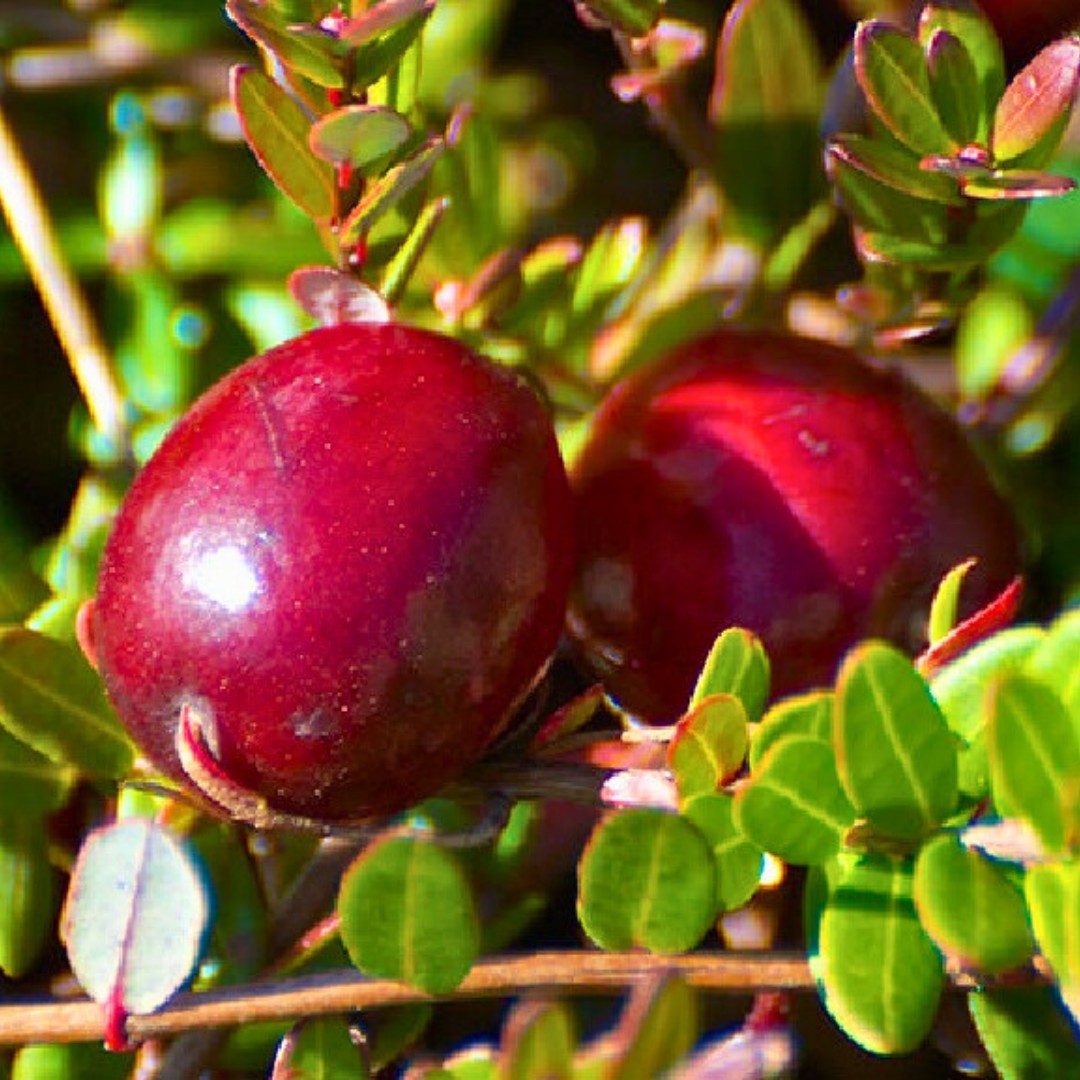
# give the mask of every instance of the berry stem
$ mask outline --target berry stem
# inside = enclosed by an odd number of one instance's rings
[[[0,205],[68,359],[72,371],[97,429],[119,448],[127,441],[124,398],[112,374],[108,355],[84,296],[65,259],[39,189],[12,129],[0,109]]]

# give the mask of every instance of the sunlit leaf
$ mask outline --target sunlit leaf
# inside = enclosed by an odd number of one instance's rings
[[[55,922],[56,877],[49,860],[49,842],[44,820],[32,813],[0,813],[0,971],[11,979],[21,978],[32,969],[48,941]]]
[[[1074,861],[1031,867],[1025,878],[1025,892],[1033,930],[1038,947],[1049,964],[1057,980],[1059,992],[1075,1023],[1080,1022],[1080,862]]]
[[[988,976],[1022,966],[1030,958],[1033,945],[1022,894],[997,866],[982,855],[963,846],[954,833],[943,833],[926,844],[919,853],[915,866],[914,897],[922,924],[944,954]]]
[[[74,644],[62,642],[28,630],[16,628],[0,632],[0,723],[9,733],[58,765],[69,765],[95,777],[119,777],[129,772],[135,756],[130,742],[107,701],[101,681]]]
[[[932,154],[947,154],[956,149],[956,143],[944,126],[938,113],[932,94],[926,57],[917,40],[895,26],[882,21],[867,21],[858,25],[854,41],[856,77],[872,109],[897,140],[920,157]]]
[[[978,561],[973,557],[953,567],[939,583],[932,602],[928,622],[928,639],[931,645],[937,643],[953,630],[956,624],[960,591],[965,578]]]
[[[248,36],[276,54],[290,69],[324,87],[342,89],[345,84],[342,72],[346,51],[337,39],[312,27],[290,26],[288,22],[280,17],[272,5],[251,0],[227,0],[225,7],[226,13]]]
[[[979,1036],[1001,1077],[1034,1080],[1043,1077],[1070,1077],[1078,1075],[1078,1051],[1076,1031],[1051,988],[1043,986],[1012,988],[989,988],[967,995],[968,1006]]]
[[[763,868],[763,851],[746,838],[733,821],[733,797],[724,793],[697,795],[688,800],[681,809],[681,814],[696,826],[712,847],[717,870],[717,911],[721,913],[734,910],[744,905],[756,891]]]
[[[262,71],[247,65],[238,65],[232,69],[230,87],[231,98],[240,118],[246,140],[259,163],[283,193],[308,215],[318,221],[329,221],[336,213],[336,192],[333,166],[313,154],[307,142],[311,124],[301,107],[286,91]]]
[[[1080,735],[1066,708],[1050,687],[1024,674],[1012,673],[1000,677],[992,690],[987,728],[987,744],[995,805],[1002,815],[1023,817],[1035,830],[1048,851],[1057,852],[1080,841]]]
[[[837,852],[856,815],[839,781],[832,744],[809,735],[791,735],[778,740],[760,760],[750,782],[739,788],[734,801],[734,820],[737,827],[752,843],[790,863],[808,865],[823,862]]]
[[[1047,46],[1010,82],[999,102],[995,114],[991,145],[996,163],[1001,164],[1014,160],[1035,146],[1051,131],[1058,127],[1062,118],[1071,108],[1080,78],[1080,39],[1066,37]]]
[[[89,997],[107,1007],[111,1017],[151,1012],[168,1000],[190,976],[198,960],[210,917],[209,903],[200,870],[183,844],[168,831],[147,819],[134,818],[92,832],[80,850],[63,913],[61,932],[73,971]]]
[[[748,741],[746,714],[740,699],[725,692],[702,698],[678,723],[667,750],[667,765],[674,775],[681,800],[696,794],[713,792],[737,772],[745,759]]]
[[[760,719],[769,694],[770,668],[768,657],[759,638],[751,632],[740,628],[728,628],[717,637],[702,667],[691,698],[690,707],[694,708],[702,699],[717,694],[730,694],[740,699],[748,719],[754,723]]]
[[[1051,687],[1069,712],[1074,724],[1080,729],[1080,665],[1076,662],[1080,653],[1080,610],[1065,613],[1053,622],[1028,654],[1024,667],[1025,673],[1046,683]]]
[[[499,1080],[540,1080],[544,1077],[571,1076],[576,1042],[574,1017],[566,1003],[526,999],[516,1004],[504,1022],[500,1048],[501,1067]]]
[[[846,656],[836,684],[834,730],[840,779],[856,811],[879,833],[901,840],[915,840],[942,822],[955,807],[957,798],[957,745],[926,683],[903,653],[884,642],[867,642]]]
[[[1076,188],[1076,181],[1069,177],[1024,170],[996,170],[988,174],[962,179],[959,185],[966,196],[986,200],[1025,200],[1061,196],[1069,193]]]
[[[752,728],[749,761],[752,776],[756,771],[761,758],[778,740],[796,734],[811,735],[825,742],[832,742],[832,712],[833,696],[831,691],[818,690],[780,700],[768,710],[761,723]]]
[[[639,983],[634,990],[613,1036],[613,1041],[618,1050],[617,1059],[606,1075],[611,1080],[639,1080],[644,1077],[656,1077],[668,1074],[692,1048],[699,1036],[698,1010],[695,994],[683,979],[675,975],[662,975]]]
[[[404,837],[388,837],[371,846],[352,864],[343,881],[338,900],[342,940],[354,964],[370,976],[399,979],[430,993],[446,992],[456,987],[468,972],[479,952],[479,929],[477,915],[469,883],[456,857],[449,851],[430,842]]]
[[[914,1050],[926,1037],[932,1025],[944,983],[943,960],[919,922],[912,896],[912,870],[910,860],[870,853],[840,868],[831,882],[818,929],[817,955],[811,957],[812,967],[821,989],[825,1006],[842,1029],[859,1044],[874,1053],[893,1054]]]
[[[713,852],[699,831],[682,817],[656,810],[632,809],[609,814],[594,831],[579,864],[578,914],[584,931],[602,948],[613,950],[644,948],[657,953],[675,953],[694,948],[712,925],[717,900]]]
[[[385,163],[411,137],[412,129],[407,119],[399,113],[386,107],[370,105],[353,105],[335,111],[319,119],[310,129],[309,141],[312,151],[326,161],[337,164],[349,164],[366,176]]]
[[[347,1025],[341,1017],[310,1017],[296,1024],[279,1044],[269,1080],[335,1080],[335,1078],[365,1080],[370,1074],[366,1067],[359,1047],[353,1042]]]

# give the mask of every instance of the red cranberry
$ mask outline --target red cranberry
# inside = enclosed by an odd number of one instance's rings
[[[88,634],[110,696],[133,737],[156,767],[241,814],[232,786],[275,813],[325,820],[352,820],[400,810],[439,789],[481,755],[543,668],[560,635],[572,565],[571,497],[552,428],[541,401],[523,380],[438,334],[396,325],[343,325],[312,331],[242,365],[203,396],[171,432],[130,489],[105,550]]]
[[[625,708],[653,719],[675,717],[685,708],[699,669],[718,631],[737,624],[759,633],[772,656],[775,691],[788,692],[829,681],[842,651],[863,636],[878,635],[915,649],[935,586],[949,567],[973,555],[981,561],[963,590],[972,609],[990,598],[1017,573],[1019,543],[1011,515],[955,422],[902,378],[870,368],[845,349],[774,333],[750,333],[723,329],[683,347],[659,364],[631,375],[602,404],[571,478],[576,493],[581,551],[578,577],[571,593],[569,627],[580,653]]]

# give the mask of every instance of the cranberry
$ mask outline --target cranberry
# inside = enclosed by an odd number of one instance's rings
[[[772,656],[775,691],[786,693],[830,680],[841,652],[863,636],[878,635],[915,649],[935,586],[949,567],[973,555],[981,559],[964,588],[972,609],[990,598],[1017,573],[1019,541],[1011,515],[955,422],[904,379],[869,367],[847,350],[777,333],[751,333],[724,329],[686,345],[658,364],[630,375],[602,404],[571,478],[578,506],[580,567],[570,601],[569,628],[580,653],[625,708],[651,719],[675,717],[685,708],[701,664],[718,631],[734,624],[758,632]]]
[[[164,773],[251,819],[251,800],[273,813],[337,822],[397,811],[436,791],[480,756],[541,672],[560,635],[572,566],[571,496],[546,408],[525,381],[441,335],[396,325],[340,325],[310,332],[244,364],[204,395],[174,428],[131,486],[103,555],[97,600],[89,620],[90,646],[118,713],[149,759]]]

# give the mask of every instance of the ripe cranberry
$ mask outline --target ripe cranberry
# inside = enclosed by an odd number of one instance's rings
[[[981,560],[964,590],[972,608],[987,600],[1017,572],[1019,543],[1012,518],[956,424],[901,377],[872,369],[847,350],[776,333],[751,333],[724,329],[686,345],[661,363],[631,375],[602,403],[571,479],[576,494],[581,549],[568,626],[581,654],[625,708],[650,718],[674,718],[685,708],[699,669],[718,631],[737,624],[759,633],[772,656],[775,691],[787,692],[828,681],[842,652],[862,636],[879,635],[915,649],[935,585],[948,568],[973,555]]]
[[[96,606],[89,618],[90,644],[112,700],[133,737],[157,768],[250,818],[245,792],[275,813],[324,820],[352,820],[399,810],[436,791],[480,756],[541,672],[560,635],[572,565],[571,497],[551,425],[540,399],[523,380],[438,334],[396,325],[341,325],[310,332],[242,365],[203,396],[174,428],[130,488],[103,555]],[[182,754],[185,747],[199,764],[195,774]]]

